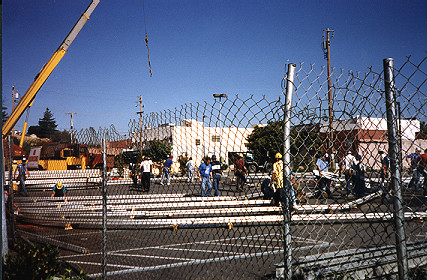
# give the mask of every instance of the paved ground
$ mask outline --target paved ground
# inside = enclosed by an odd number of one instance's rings
[[[282,225],[278,223],[252,223],[238,226],[213,225],[200,228],[188,227],[180,227],[175,231],[170,226],[157,230],[133,227],[128,229],[108,230],[106,234],[107,246],[107,264],[108,279],[259,279],[275,270],[275,264],[283,261]],[[383,246],[394,243],[392,221],[383,222],[379,219],[349,222],[336,220],[325,223],[308,223],[303,221],[295,222],[291,227],[294,258],[317,254],[359,248],[365,248]],[[97,278],[102,271],[102,230],[96,229],[74,227],[71,231],[61,227],[46,227],[35,224],[21,225],[17,227],[23,231],[33,234],[32,238],[43,236],[45,241],[62,246],[61,259],[83,269],[87,273]],[[179,179],[174,179],[170,186],[161,186],[156,179],[149,194],[182,194],[188,197],[198,197],[200,192],[199,183],[189,184]],[[241,200],[259,195],[259,184],[264,175],[250,177],[246,191],[239,193],[234,191],[234,186],[231,178],[222,180],[221,196],[233,196]],[[378,213],[389,212],[393,207],[390,198],[380,197],[351,211],[357,213]],[[412,212],[425,211],[426,201],[417,190],[405,190],[405,209]],[[407,227],[408,241],[427,240],[427,231],[423,221],[414,219],[409,222]],[[98,197],[102,194],[99,186],[77,184],[69,186],[70,197],[89,196]],[[108,186],[108,195],[142,195],[146,194],[127,184],[112,182]],[[343,190],[337,188],[332,199],[309,199],[308,204],[313,205],[343,204],[353,199],[343,196]],[[49,196],[50,186],[29,186],[31,196]],[[308,180],[304,186],[307,193],[312,192],[313,186]]]

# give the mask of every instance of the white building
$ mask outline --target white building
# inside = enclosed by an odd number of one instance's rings
[[[173,123],[167,123],[154,128],[148,127],[142,130],[141,135],[143,144],[141,149],[147,149],[149,141],[156,140],[168,140],[172,145],[172,154],[175,159],[179,156],[185,156],[192,157],[198,166],[205,155],[211,156],[215,155],[222,158],[226,163],[228,160],[228,152],[244,152],[248,150],[245,145],[247,136],[252,132],[253,128],[223,127],[205,127],[203,123],[192,119],[186,119],[182,121],[181,126],[177,126]],[[136,146],[140,145],[140,136],[136,132],[133,137],[132,141]]]
[[[358,116],[351,119],[337,120],[333,122],[334,142],[334,150],[337,154],[338,158],[344,157],[346,150],[350,148],[362,156],[363,160],[366,165],[375,169],[380,169],[380,157],[377,151],[382,150],[388,153],[388,139],[387,120],[383,118],[365,117]],[[401,136],[401,146],[402,158],[411,153],[417,148],[423,149],[426,145],[426,140],[422,139],[417,139],[416,136],[420,131],[420,121],[416,119],[400,119],[398,123],[398,129],[397,133]],[[326,138],[329,132],[329,123],[321,123],[320,128],[320,134]],[[408,167],[407,163],[404,159],[402,162],[404,168]]]

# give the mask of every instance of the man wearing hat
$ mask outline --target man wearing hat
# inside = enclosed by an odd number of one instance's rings
[[[217,160],[216,155],[212,155],[212,164],[211,162],[212,167],[213,181],[213,186],[215,191],[214,195],[217,196],[219,196],[219,184],[221,177],[222,173],[221,166],[220,162]]]
[[[22,163],[18,164],[18,165],[14,173],[14,179],[17,171],[19,173],[17,178],[15,179],[17,180],[21,181],[20,182],[18,190],[18,194],[20,194],[22,191],[24,194],[24,196],[28,196],[28,193],[26,189],[25,184],[26,176],[30,177],[28,176],[31,174],[29,174],[26,162],[26,158],[25,157],[22,159]]]
[[[276,153],[275,157],[276,161],[273,165],[273,172],[271,178],[271,184],[274,184],[276,189],[274,196],[275,204],[278,206],[280,202],[284,203],[286,198],[284,186],[284,178],[283,174],[284,170],[283,157],[281,153]],[[289,189],[290,193],[289,202],[290,209],[292,212],[295,202],[295,194],[294,190],[291,185]],[[289,178],[286,178],[286,183],[292,183],[290,182],[292,175],[292,171],[290,171]]]
[[[65,187],[62,182],[57,182],[53,188],[53,190],[51,196],[52,197],[66,197],[66,193],[67,191]]]

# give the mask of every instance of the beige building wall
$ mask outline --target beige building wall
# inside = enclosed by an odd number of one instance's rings
[[[142,145],[142,149],[147,149],[148,142],[155,139],[162,140],[166,138],[170,138],[172,142],[172,154],[176,163],[178,156],[191,156],[198,166],[205,155],[210,156],[214,155],[222,157],[226,163],[228,159],[228,152],[243,152],[248,150],[245,145],[246,139],[253,129],[249,128],[225,127],[205,127],[202,122],[190,119],[184,120],[180,126],[176,126],[173,124],[166,124],[159,127],[151,128],[145,128],[141,133],[143,141]],[[138,133],[134,133],[133,140],[134,146],[140,145]],[[179,172],[179,164],[174,164],[172,171]]]

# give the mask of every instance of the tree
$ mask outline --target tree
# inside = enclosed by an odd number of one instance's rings
[[[269,161],[274,161],[273,157],[278,152],[282,153],[283,147],[283,129],[282,122],[278,121],[269,121],[266,126],[258,126],[253,129],[252,133],[248,136],[246,145],[249,150],[253,152],[255,161],[263,163]]]
[[[55,142],[71,143],[71,135],[68,131],[64,130],[62,131],[56,130],[53,134],[51,138],[52,141]]]
[[[149,142],[149,148],[147,152],[152,158],[154,162],[159,162],[166,159],[171,154],[172,150],[172,145],[170,142],[166,141],[161,141],[156,139]]]
[[[312,125],[292,126],[290,135],[291,149],[291,163],[295,172],[299,169],[308,170],[312,168],[316,157],[320,151],[323,141],[319,135],[317,127]],[[255,127],[251,134],[247,137],[247,148],[253,152],[255,161],[259,162],[274,161],[274,155],[277,153],[283,153],[284,138],[283,121],[271,121],[265,126],[261,126]]]
[[[49,109],[50,108],[46,108],[43,118],[39,119],[38,125],[39,127],[37,132],[36,135],[41,138],[51,138],[55,132],[56,130],[57,125],[55,119],[54,117],[53,119],[53,115]]]
[[[30,135],[35,134],[37,136],[41,135],[40,134],[40,127],[38,126],[30,126],[28,129],[28,130],[27,134]]]

